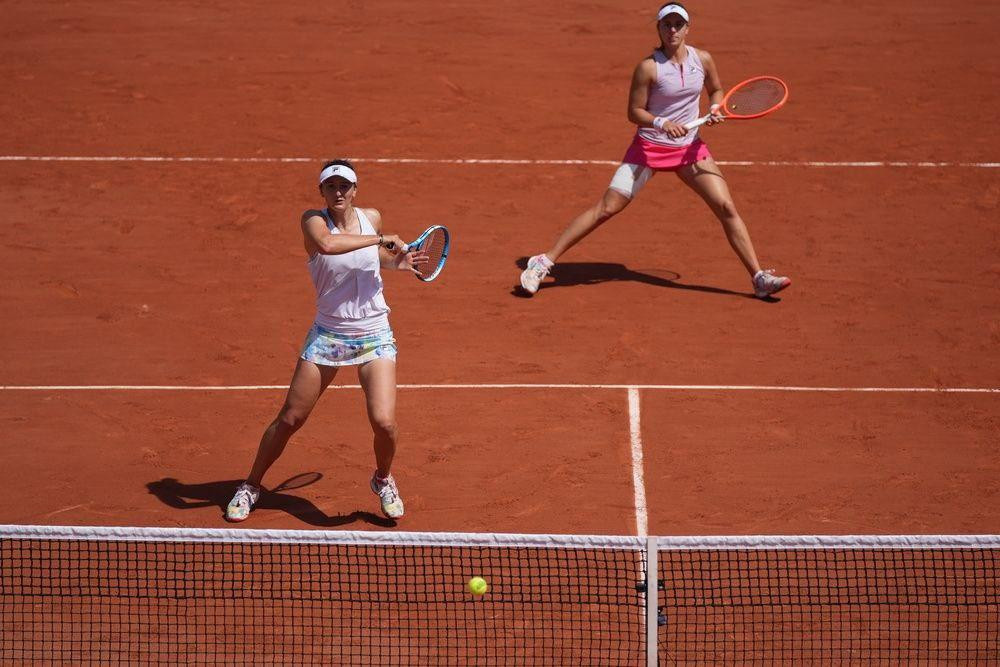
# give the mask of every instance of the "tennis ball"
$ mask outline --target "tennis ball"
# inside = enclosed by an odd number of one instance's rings
[[[470,593],[477,596],[485,594],[489,588],[488,584],[484,578],[478,576],[474,576],[467,582],[467,588]]]

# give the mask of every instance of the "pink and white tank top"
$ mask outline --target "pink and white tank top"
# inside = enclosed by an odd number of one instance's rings
[[[656,117],[662,116],[675,123],[684,124],[699,118],[699,102],[705,79],[705,71],[697,50],[688,45],[686,58],[682,65],[672,62],[658,49],[654,51],[652,56],[656,64],[657,74],[655,81],[650,85],[646,109]],[[666,146],[679,147],[690,145],[698,138],[698,130],[694,129],[682,138],[673,138],[653,128],[642,128],[638,129],[638,135],[645,140]]]
[[[318,252],[310,258],[307,264],[316,290],[317,313],[315,323],[324,328],[343,334],[362,334],[375,332],[389,327],[388,316],[390,310],[383,296],[383,284],[380,274],[380,260],[377,246],[371,246],[341,254],[325,254]],[[361,208],[355,208],[360,224],[360,234],[378,234]],[[332,220],[327,210],[323,210],[322,214],[332,235],[341,233]]]

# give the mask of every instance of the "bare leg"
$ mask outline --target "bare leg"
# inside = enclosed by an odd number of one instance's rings
[[[266,429],[260,442],[257,454],[247,481],[255,486],[259,487],[265,473],[282,453],[289,439],[305,422],[319,398],[336,375],[338,368],[331,366],[323,366],[299,359],[283,406],[278,415]]]
[[[565,229],[557,240],[554,246],[544,254],[553,262],[556,262],[558,258],[573,246],[605,222],[619,213],[630,203],[631,199],[612,189],[608,189],[600,201],[577,216]]]
[[[692,165],[679,169],[677,173],[681,180],[695,191],[710,207],[723,226],[729,243],[749,273],[752,277],[761,269],[747,229],[734,204],[725,180],[717,164],[709,157]]]
[[[377,359],[361,365],[358,369],[359,380],[366,397],[366,405],[373,432],[373,444],[378,475],[384,478],[390,474],[397,443],[397,426],[395,413],[396,403],[396,363],[390,359]]]

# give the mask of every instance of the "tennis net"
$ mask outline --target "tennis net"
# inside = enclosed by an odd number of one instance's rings
[[[737,663],[1000,662],[1000,536],[722,537],[661,538],[480,534],[0,526],[0,661],[4,663],[57,662],[63,663],[480,664],[609,665]],[[464,588],[471,576],[484,576],[491,589],[475,597]],[[655,587],[647,587],[647,572],[657,572]]]
[[[42,661],[65,663],[260,664],[456,664],[635,665],[644,657],[644,594],[635,587],[644,570],[643,539],[622,537],[490,535],[124,528],[54,528],[6,526],[0,532],[0,663]],[[485,577],[492,590],[479,598],[465,591],[471,576]]]
[[[651,559],[659,574],[659,656],[664,664],[745,664],[749,663],[828,664],[1000,664],[1000,536],[780,536],[671,538],[659,541],[658,556]]]

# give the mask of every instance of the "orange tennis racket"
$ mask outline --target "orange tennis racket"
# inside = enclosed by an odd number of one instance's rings
[[[729,119],[742,120],[758,118],[768,114],[782,107],[788,99],[788,87],[781,79],[771,76],[760,76],[743,81],[732,88],[726,95],[717,114]],[[698,127],[709,121],[713,114],[708,114],[683,126],[689,130]]]

